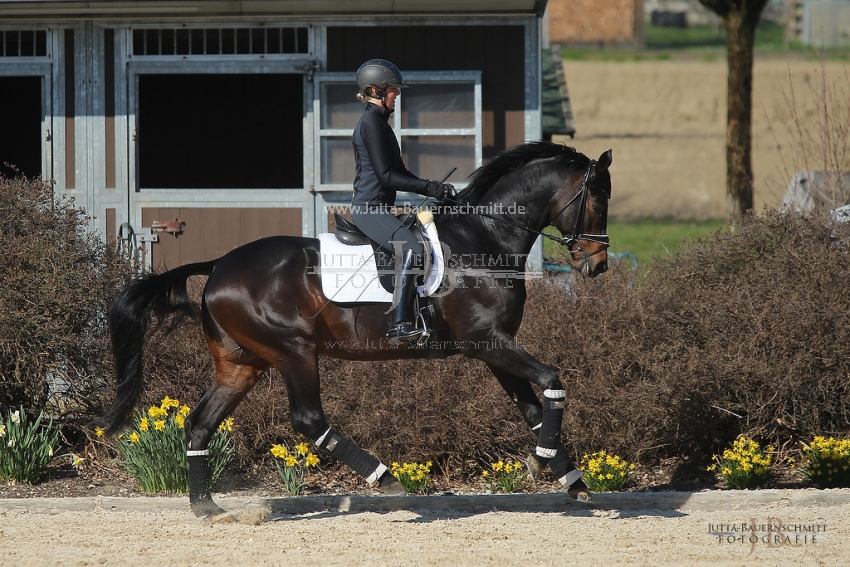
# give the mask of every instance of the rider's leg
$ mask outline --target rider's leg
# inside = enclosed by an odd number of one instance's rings
[[[412,305],[416,286],[416,276],[420,273],[424,251],[424,245],[392,214],[381,212],[371,212],[365,213],[352,209],[352,218],[355,224],[372,240],[382,246],[383,250],[393,254],[396,268],[394,303],[390,327],[387,336],[391,343],[418,340],[424,330],[417,329],[413,323]]]
[[[416,279],[415,266],[417,258],[412,250],[408,248],[401,255],[400,261],[397,255],[397,260],[394,299],[395,303],[387,336],[390,343],[402,342],[418,340],[423,333],[423,329],[415,327],[412,320],[412,305],[416,287]]]

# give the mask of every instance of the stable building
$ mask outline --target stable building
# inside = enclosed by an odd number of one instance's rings
[[[541,138],[541,33],[546,0],[207,0],[184,1],[156,0],[0,0],[0,168],[8,161],[28,176],[54,180],[56,193],[71,197],[93,217],[93,229],[126,242],[148,266],[159,270],[216,257],[244,243],[270,235],[312,236],[333,229],[332,211],[349,203],[354,167],[350,136],[363,107],[356,99],[355,71],[364,60],[381,57],[397,63],[410,87],[400,98],[393,122],[409,169],[422,177],[440,180],[453,166],[458,168],[449,181],[462,188],[468,175],[490,157],[512,145]]]

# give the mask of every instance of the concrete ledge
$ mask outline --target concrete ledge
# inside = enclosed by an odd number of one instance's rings
[[[764,490],[721,490],[698,492],[644,492],[595,494],[593,503],[588,505],[570,500],[565,493],[474,495],[381,496],[342,495],[281,498],[252,498],[218,495],[214,497],[220,506],[232,512],[256,507],[267,507],[275,515],[297,515],[326,512],[336,513],[353,512],[388,512],[401,510],[468,514],[484,513],[492,511],[579,513],[595,510],[635,510],[685,512],[693,510],[714,511],[742,509],[774,505],[805,507],[839,506],[850,503],[850,489],[768,489]],[[0,510],[26,510],[31,512],[84,511],[106,510],[131,511],[184,510],[189,513],[188,496],[162,497],[97,497],[60,498],[0,499]]]

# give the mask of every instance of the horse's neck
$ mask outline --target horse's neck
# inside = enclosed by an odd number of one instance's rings
[[[546,223],[544,217],[546,206],[551,198],[547,191],[536,191],[532,194],[505,191],[489,195],[478,204],[469,206],[469,211],[448,220],[438,218],[438,229],[441,234],[458,233],[457,241],[452,244],[465,249],[473,249],[477,252],[500,253],[521,256],[527,256]],[[477,234],[478,238],[468,238],[471,233]]]

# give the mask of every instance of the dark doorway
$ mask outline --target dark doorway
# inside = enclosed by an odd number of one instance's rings
[[[138,179],[141,188],[185,188],[248,189],[303,188],[303,76],[295,74],[163,74],[165,75],[139,75],[137,144],[138,152]]]
[[[10,77],[0,77],[0,173],[6,176],[15,176],[14,170],[4,164],[9,163],[29,178],[42,176],[42,134],[41,130],[42,118],[42,78],[37,76],[12,76]]]

